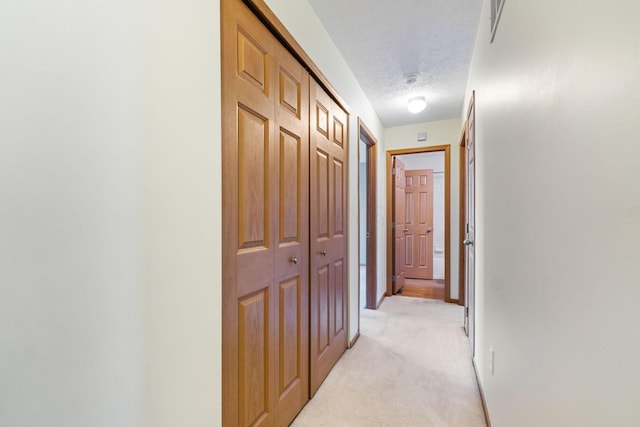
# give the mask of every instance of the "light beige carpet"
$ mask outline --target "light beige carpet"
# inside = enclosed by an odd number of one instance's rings
[[[463,307],[434,300],[395,296],[385,299],[378,310],[362,310],[361,315],[361,336],[353,348],[346,351],[315,395],[303,409],[291,425],[295,427],[342,426],[486,426],[472,363],[469,343],[463,329]]]

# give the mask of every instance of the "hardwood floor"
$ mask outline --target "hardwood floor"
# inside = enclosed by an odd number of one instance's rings
[[[397,293],[400,295],[410,297],[444,300],[444,280],[439,279],[429,280],[406,278],[404,287]]]

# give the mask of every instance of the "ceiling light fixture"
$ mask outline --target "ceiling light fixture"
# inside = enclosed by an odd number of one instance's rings
[[[426,108],[426,102],[425,97],[421,96],[417,96],[419,97],[414,97],[410,99],[409,98],[408,109],[411,113],[418,113],[420,112]]]

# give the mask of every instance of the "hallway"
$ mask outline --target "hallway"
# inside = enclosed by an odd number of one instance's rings
[[[446,304],[441,301],[394,296],[385,299],[377,311],[365,310],[361,311],[361,336],[352,349],[346,351],[315,395],[292,423],[294,427],[317,426],[462,426],[469,427],[486,425],[471,359],[469,343],[462,326],[463,308],[453,304]]]

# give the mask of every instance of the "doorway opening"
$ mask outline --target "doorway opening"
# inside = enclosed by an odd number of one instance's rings
[[[439,299],[448,302],[459,302],[451,298],[450,285],[450,145],[425,147],[387,151],[387,285],[386,296],[397,294],[408,296]]]
[[[379,304],[377,296],[377,267],[376,204],[376,158],[377,141],[371,132],[362,121],[358,118],[359,134],[359,152],[358,156],[359,172],[358,184],[359,200],[359,303],[359,310],[364,308],[376,309]]]
[[[404,170],[404,199],[400,200],[396,193],[396,205],[403,203],[404,218],[400,228],[399,221],[395,220],[397,234],[401,234],[404,241],[404,266],[402,286],[397,289],[398,295],[441,300],[445,300],[444,278],[444,151],[409,154],[395,156],[396,163],[403,164],[402,168],[395,167],[396,176]]]

